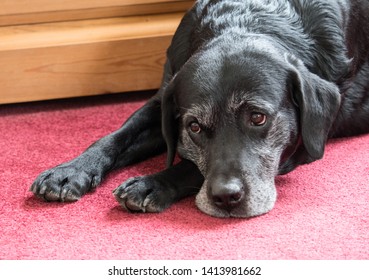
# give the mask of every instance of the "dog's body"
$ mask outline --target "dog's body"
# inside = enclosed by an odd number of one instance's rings
[[[77,158],[42,173],[30,188],[38,196],[50,201],[75,201],[88,191],[96,187],[110,170],[136,162],[163,151],[168,150],[168,169],[156,174],[129,179],[114,191],[116,198],[123,207],[131,211],[160,212],[179,199],[197,193],[196,201],[199,208],[210,215],[221,217],[248,217],[260,215],[272,209],[276,200],[275,175],[287,173],[298,166],[322,158],[327,138],[346,136],[369,132],[369,1],[365,0],[206,0],[200,1],[185,15],[168,50],[162,85],[159,91],[118,130],[96,142]],[[177,150],[182,159],[177,165],[171,165]]]

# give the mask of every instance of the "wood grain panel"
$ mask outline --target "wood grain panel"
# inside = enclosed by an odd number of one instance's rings
[[[168,13],[183,12],[189,9],[193,5],[194,1],[187,1],[170,1],[150,3],[144,3],[148,1],[140,1],[135,4],[115,6],[109,6],[109,5],[101,7],[91,6],[92,7],[86,6],[83,8],[77,9],[77,7],[68,7],[71,9],[62,9],[52,10],[51,7],[40,9],[42,8],[28,10],[24,13],[16,9],[16,6],[8,7],[8,11],[5,9],[0,10],[0,26],[19,25],[39,23],[58,22],[63,21],[80,20],[106,18],[126,16],[148,15]],[[47,2],[53,5],[53,1],[49,1]],[[0,6],[4,1],[0,0]],[[11,1],[13,4],[19,1]]]
[[[159,3],[177,2],[181,2],[181,0],[103,0],[105,1],[97,0],[90,0],[88,1],[72,0],[54,1],[46,0],[0,0],[0,15],[19,14],[35,13],[55,11],[76,10],[99,8],[113,7],[118,6],[124,6],[137,5]]]
[[[0,70],[0,83],[2,87],[2,92],[0,96],[0,103],[10,103],[91,95],[159,88],[160,84],[162,69],[165,60],[164,51],[170,40],[171,36],[164,36],[154,38],[136,39],[104,43],[98,43],[59,47],[54,47],[13,51],[9,51],[1,54],[1,60],[4,66]]]
[[[117,92],[141,90],[158,88],[160,84],[166,49],[169,45],[173,34],[183,14],[173,14],[152,16],[83,21],[66,23],[0,28],[0,82],[2,89],[0,96],[0,103],[9,103],[99,94]]]
[[[76,44],[121,40],[136,38],[154,37],[164,35],[172,35],[178,25],[183,13],[168,14],[147,16],[140,16],[91,20],[54,23],[31,25],[27,25],[4,27],[0,27],[0,51],[7,50],[25,49]]]

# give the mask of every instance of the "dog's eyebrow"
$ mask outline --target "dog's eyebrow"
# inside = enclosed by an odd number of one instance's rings
[[[184,112],[181,117],[185,120],[189,118],[194,117],[204,126],[208,128],[212,128],[214,126],[214,122],[216,117],[216,112],[215,105],[210,103],[211,102],[204,102],[200,104],[195,104],[188,108],[181,107],[181,108]]]
[[[270,112],[274,112],[275,110],[274,106],[273,106],[265,99],[259,97],[264,95],[255,95],[255,92],[252,93],[233,93],[231,98],[230,98],[228,103],[228,107],[231,111],[236,112],[240,110],[240,108],[245,107],[251,110],[255,110],[260,109],[264,111]]]

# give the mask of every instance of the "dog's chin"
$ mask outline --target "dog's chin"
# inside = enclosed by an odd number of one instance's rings
[[[253,197],[246,198],[243,203],[239,206],[230,210],[230,211],[217,207],[208,197],[206,188],[204,185],[200,190],[196,197],[196,204],[199,209],[203,212],[211,216],[221,218],[228,218],[232,217],[237,218],[250,218],[262,215],[267,213],[272,210],[274,206],[276,201],[277,195],[275,187],[269,188],[267,193]]]

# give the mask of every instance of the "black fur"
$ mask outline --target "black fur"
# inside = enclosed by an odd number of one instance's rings
[[[250,217],[266,213],[273,208],[276,198],[274,179],[276,175],[289,172],[298,166],[322,158],[327,138],[347,136],[369,132],[369,1],[365,0],[205,0],[197,2],[184,17],[168,50],[162,85],[157,94],[139,110],[118,130],[96,142],[77,158],[42,173],[30,188],[36,195],[48,201],[74,201],[98,185],[110,170],[128,165],[168,149],[168,168],[156,174],[129,179],[114,191],[115,198],[129,211],[160,212],[179,199],[197,193],[196,201],[199,208],[210,215],[221,217]],[[176,152],[183,158],[177,165],[172,165]]]

